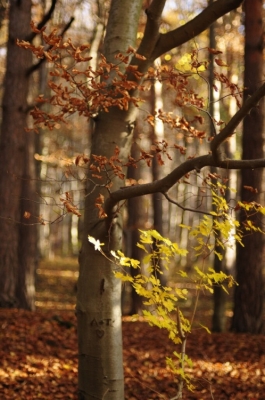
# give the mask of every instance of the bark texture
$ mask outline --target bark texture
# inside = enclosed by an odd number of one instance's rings
[[[109,195],[108,190],[102,191],[102,187],[96,187],[95,183],[101,185],[105,183],[89,175],[85,205],[84,234],[80,256],[80,273],[78,282],[77,309],[79,340],[79,399],[85,400],[99,398],[118,400],[124,398],[123,366],[122,361],[121,310],[121,283],[114,277],[112,264],[98,252],[95,252],[94,248],[88,241],[88,235],[92,236],[104,244],[104,252],[109,255],[110,250],[117,250],[122,248],[122,221],[119,214],[115,215],[115,211],[102,220],[98,216],[98,211],[95,207],[96,199],[101,192],[107,199]],[[131,108],[127,111],[122,111],[116,108],[111,108],[108,113],[100,112],[96,120],[92,141],[91,154],[106,156],[108,158],[114,155],[115,146],[118,145],[120,152],[119,157],[121,161],[126,162],[130,151],[133,133],[130,128],[131,124],[135,121],[135,109]],[[115,54],[120,52],[125,53],[130,45],[134,47],[142,1],[126,2],[112,1],[104,46],[104,55],[108,61],[116,63]],[[111,191],[125,185],[121,178],[113,177]],[[109,178],[105,175],[105,182]]]
[[[29,85],[29,79],[27,72],[31,63],[31,53],[16,46],[16,39],[25,39],[30,33],[31,9],[31,0],[19,1],[11,0],[9,14],[9,34],[7,50],[6,73],[4,82],[3,109],[0,144],[0,171],[1,220],[0,241],[0,307],[13,307],[34,308],[34,275],[30,271],[33,267],[28,265],[28,258],[31,251],[31,243],[34,239],[34,233],[30,232],[30,239],[28,243],[26,227],[18,225],[23,219],[24,211],[32,212],[32,208],[22,206],[22,198],[28,198],[27,186],[33,185],[27,180],[31,178],[29,154],[30,150],[30,139],[25,130],[27,119],[27,100]]]
[[[238,246],[237,250],[236,269],[236,279],[239,285],[235,290],[234,307],[234,314],[232,324],[232,330],[238,332],[261,333],[263,330],[264,286],[262,270],[263,270],[264,240],[263,235],[257,233],[249,235],[246,234],[243,240],[244,247]],[[245,68],[244,85],[247,89],[245,95],[247,97],[257,89],[264,78],[263,69],[264,62],[263,57],[263,37],[262,14],[263,9],[262,0],[245,0]],[[242,143],[243,150],[242,159],[252,159],[264,157],[263,147],[264,143],[263,133],[264,127],[264,102],[262,99],[257,106],[244,118]],[[262,179],[263,169],[254,170],[248,169],[241,171],[241,197],[242,201],[254,201],[259,203],[260,199],[259,193],[262,189]],[[246,185],[257,189],[258,193],[253,193],[248,191],[243,187]],[[253,223],[258,226],[263,222],[253,216]],[[245,221],[245,216],[243,212],[240,216],[241,222]]]
[[[130,257],[137,260],[141,260],[142,256],[142,252],[140,248],[135,245],[139,242],[140,236],[139,229],[144,229],[144,197],[136,197],[134,198],[128,199],[127,205],[128,213],[128,218],[126,234],[127,251],[126,254]],[[133,315],[141,312],[142,306],[142,297],[138,294],[132,286],[131,301],[131,308],[127,314]],[[138,165],[138,167],[129,166],[128,171],[128,178],[133,179],[137,181],[142,177],[141,165]],[[138,159],[140,154],[138,145],[135,143],[133,143],[131,151],[131,156],[136,159]],[[131,268],[131,275],[135,276],[139,273],[139,269]]]

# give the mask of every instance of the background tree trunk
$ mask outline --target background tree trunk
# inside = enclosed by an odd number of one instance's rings
[[[217,285],[213,287],[213,305],[212,328],[212,332],[221,332],[225,331],[225,323],[226,321],[225,312],[227,295],[221,287]],[[217,120],[221,119],[219,114],[217,117],[215,110],[214,97],[214,78],[215,80],[214,71],[214,60],[215,56],[211,53],[209,53],[209,82],[210,86],[209,97],[209,112],[211,116]],[[222,271],[225,272],[224,264],[225,250],[217,245],[217,239],[221,240],[221,235],[219,231],[216,236],[215,250],[223,256],[222,261],[215,253],[214,256],[213,265],[214,269],[217,273]],[[214,49],[216,48],[215,29],[215,22],[209,27],[209,47]],[[210,132],[210,137],[215,135],[213,124],[209,120]],[[217,172],[217,168],[212,168],[211,171],[213,173]],[[211,5],[215,0],[208,0],[208,4]],[[215,209],[213,211],[217,211]]]
[[[264,236],[258,233],[247,235],[247,231],[243,241],[244,247],[238,245],[237,249],[236,270],[236,279],[239,285],[235,290],[234,305],[234,314],[232,322],[232,330],[238,332],[261,333],[263,329],[264,287],[262,271],[263,267]],[[245,0],[245,66],[244,85],[247,89],[245,92],[245,98],[251,94],[257,89],[264,78],[263,71],[264,60],[263,59],[263,30],[262,21],[263,5],[261,0]],[[264,101],[260,101],[259,106],[253,109],[250,114],[245,117],[243,125],[243,133],[242,144],[243,150],[242,159],[264,158],[263,146],[264,112]],[[254,170],[246,169],[241,171],[241,200],[249,202],[251,201],[260,202],[260,192],[262,188],[262,179],[263,169]],[[243,188],[246,185],[257,189],[258,193],[253,193]],[[253,223],[258,226],[261,226],[261,221],[253,216]],[[241,224],[246,219],[245,214],[242,212],[240,216]]]
[[[142,256],[142,250],[138,247],[136,245],[139,240],[140,236],[139,229],[144,229],[144,223],[143,218],[144,210],[144,202],[142,197],[135,197],[137,198],[128,199],[128,211],[127,236],[127,246],[128,252],[125,254],[134,259],[141,260]],[[137,293],[133,287],[131,287],[131,306],[128,314],[132,315],[140,312],[142,308],[142,297],[139,295]],[[128,179],[135,179],[137,182],[142,176],[141,166],[139,163],[136,168],[132,166],[129,166],[128,171]],[[138,159],[140,154],[139,149],[137,143],[133,143],[131,151],[131,155],[134,159]],[[131,268],[131,275],[134,276],[139,274],[139,269]]]
[[[29,137],[25,130],[27,119],[27,98],[29,86],[29,78],[27,74],[28,69],[31,64],[31,53],[16,46],[16,39],[25,40],[30,33],[31,9],[31,0],[16,1],[11,0],[9,12],[9,33],[7,50],[6,73],[4,82],[3,109],[3,116],[1,130],[0,155],[0,168],[1,172],[0,179],[1,209],[0,250],[0,306],[5,307],[14,307],[32,308],[34,292],[32,279],[27,275],[32,267],[27,265],[28,257],[32,247],[26,241],[26,233],[24,227],[19,226],[24,211],[32,212],[30,207],[22,208],[21,197],[27,198],[28,193],[25,189],[25,183],[24,178],[30,179],[29,174]],[[22,285],[23,276],[27,276],[26,285],[22,288],[17,286]],[[30,242],[35,239],[31,237]]]
[[[37,221],[38,209],[37,204],[38,200],[36,192],[36,180],[34,179],[36,175],[34,155],[35,151],[35,132],[25,132],[24,141],[25,139],[24,170],[22,178],[22,186],[20,202],[20,215],[21,223],[18,227],[19,231],[19,235],[18,258],[19,262],[16,295],[19,307],[33,310],[35,307],[35,275],[37,266],[38,254],[38,247]],[[23,215],[25,211],[30,212],[33,217],[29,219],[25,219]]]

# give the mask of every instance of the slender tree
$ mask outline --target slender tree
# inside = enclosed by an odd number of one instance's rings
[[[216,285],[213,289],[213,306],[212,329],[213,332],[221,332],[225,330],[225,325],[226,317],[225,319],[226,298],[226,294],[220,286]],[[215,58],[214,54],[209,54],[209,61],[210,62],[209,69],[209,76],[210,96],[209,111],[212,117],[214,114],[214,58]],[[221,233],[217,231],[216,244],[216,252],[223,255],[221,260],[215,253],[214,258],[213,265],[216,272],[224,271],[225,257],[225,250],[218,246],[218,239],[220,240]],[[216,22],[210,26],[209,31],[209,44],[210,48],[216,48],[215,30]],[[211,123],[211,135],[214,135],[214,128]],[[208,4],[211,5],[215,0],[208,0]],[[213,173],[217,172],[215,167],[211,169]]]
[[[254,234],[245,236],[243,240],[244,246],[237,246],[236,271],[236,279],[239,285],[235,288],[234,305],[234,313],[232,323],[232,330],[238,332],[261,333],[264,328],[264,293],[263,270],[264,244],[264,237],[255,232]],[[244,4],[245,18],[245,70],[244,74],[245,98],[246,99],[257,90],[264,78],[264,61],[263,57],[264,35],[264,27],[262,22],[263,4],[263,0],[246,0]],[[264,157],[264,153],[263,149],[264,143],[264,102],[262,99],[259,103],[243,121],[242,156],[243,159],[251,159]],[[262,181],[263,169],[252,170],[247,169],[241,171],[241,200],[248,202],[252,201],[259,203],[261,198],[260,193],[262,189]],[[262,221],[254,215],[253,222],[257,227],[262,227]],[[241,223],[245,221],[246,217],[244,212],[241,212],[240,217]],[[247,190],[247,187],[253,187],[253,191]]]
[[[126,252],[130,257],[134,259],[141,260],[142,254],[140,248],[136,245],[139,241],[140,234],[139,229],[144,229],[144,222],[143,218],[144,208],[143,199],[141,196],[136,198],[128,199],[127,205],[128,215],[128,219],[126,229]],[[132,286],[131,299],[131,306],[129,312],[130,316],[141,312],[142,304],[142,299],[141,297]],[[133,179],[131,180],[138,181],[141,177],[142,168],[139,164],[136,169],[133,165],[128,167],[128,179]],[[139,147],[135,141],[131,148],[131,156],[136,159],[140,158],[139,157],[140,151]],[[137,275],[139,271],[131,267],[131,272],[132,276]],[[135,139],[137,139],[137,134],[138,128],[134,131]]]

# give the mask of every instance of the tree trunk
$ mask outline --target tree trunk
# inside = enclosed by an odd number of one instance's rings
[[[227,295],[221,286],[214,286],[213,297],[213,306],[212,329],[213,332],[224,332],[226,327],[226,318],[225,314],[226,306]],[[225,251],[219,247],[215,243],[215,250],[220,253],[223,257],[222,261],[214,254],[214,271],[217,273],[223,272],[226,273],[224,266],[224,261]]]
[[[30,208],[23,211],[21,204],[22,191],[25,184],[24,180],[28,158],[28,135],[25,131],[27,115],[27,99],[29,84],[29,79],[27,71],[31,63],[31,53],[16,46],[16,39],[24,39],[30,34],[31,8],[31,0],[16,1],[12,0],[10,4],[9,15],[9,33],[7,50],[6,73],[4,83],[3,106],[3,116],[1,129],[0,158],[1,225],[0,236],[0,306],[5,307],[18,307],[31,308],[33,303],[32,279],[27,278],[26,286],[21,291],[18,287],[21,283],[21,276],[28,276],[27,261],[21,258],[21,248],[25,249],[27,254],[31,249],[25,247],[23,243],[25,233],[24,228],[20,228],[21,214],[25,211],[31,212]],[[29,289],[28,294],[24,293]]]
[[[34,310],[35,308],[35,275],[37,266],[38,248],[37,220],[38,210],[37,204],[38,200],[36,193],[36,180],[33,178],[36,176],[34,156],[35,150],[35,133],[33,132],[25,133],[24,139],[25,141],[24,168],[24,172],[22,178],[22,187],[20,203],[20,214],[21,224],[18,225],[19,231],[18,261],[19,259],[18,277],[16,295],[19,307],[22,308]],[[28,219],[23,218],[25,211],[31,213],[32,217]]]
[[[161,193],[155,193],[152,195],[153,209],[153,225],[156,230],[163,236],[163,212],[162,203],[163,197]],[[158,109],[163,109],[162,91],[161,82],[157,82],[150,88],[150,96],[151,114],[154,116]],[[159,121],[155,121],[155,124],[151,131],[150,138],[152,143],[158,141],[162,142],[164,138],[164,127],[162,121],[158,120]],[[152,180],[155,181],[160,178],[159,164],[157,159],[155,156],[152,161]]]
[[[262,273],[263,267],[263,262],[264,240],[263,235],[256,233],[244,237],[243,241],[244,247],[237,246],[236,272],[236,279],[239,285],[235,290],[234,307],[234,314],[232,322],[232,330],[238,332],[261,333],[263,329],[264,286]],[[263,59],[263,33],[262,20],[263,6],[261,0],[245,0],[245,68],[244,85],[247,89],[245,93],[245,97],[249,96],[257,89],[264,78],[263,71],[264,60]],[[252,159],[264,157],[263,148],[264,108],[264,102],[261,100],[258,107],[254,108],[244,119],[242,144],[243,150],[242,159]],[[259,193],[262,188],[262,169],[255,170],[247,169],[241,171],[241,201],[251,201],[260,202],[260,197]],[[253,193],[244,189],[245,185],[250,186],[258,190],[258,193]],[[246,219],[245,214],[241,212],[240,219],[242,223]],[[253,222],[258,225],[262,224],[257,218],[253,218]]]
[[[143,212],[144,206],[143,197],[135,197],[137,198],[128,199],[128,215],[127,234],[128,252],[125,254],[134,259],[141,260],[142,256],[142,250],[135,245],[139,242],[140,236],[139,229],[144,229]],[[135,290],[133,286],[131,288],[131,307],[128,313],[129,315],[133,315],[141,312],[142,306],[142,298]],[[128,171],[128,178],[135,179],[137,182],[141,177],[141,167],[139,164],[138,167],[129,166]],[[134,143],[131,150],[131,156],[136,159],[139,158],[140,153],[138,145]],[[134,276],[139,274],[139,269],[131,268],[131,275]]]
[[[212,328],[212,332],[221,332],[225,331],[225,327],[226,319],[225,315],[226,303],[227,296],[222,287],[217,285],[213,287],[213,305]],[[209,53],[209,59],[210,63],[209,68],[210,99],[209,108],[210,115],[217,120],[220,119],[220,115],[216,118],[214,99],[214,88],[213,86],[215,77],[214,74],[214,60],[215,56],[211,53]],[[215,250],[223,256],[223,258],[221,261],[218,256],[214,253],[214,257],[213,266],[216,273],[222,272],[220,271],[226,272],[224,264],[225,260],[225,250],[221,248],[217,244],[218,236],[221,236],[219,231],[216,236],[215,246]],[[215,31],[215,23],[210,26],[209,31],[209,47],[214,49],[216,48]],[[214,129],[213,124],[209,120],[210,130],[210,136],[214,136]],[[216,168],[212,168],[210,172],[217,172]],[[208,4],[211,5],[214,0],[208,0]]]
[[[91,193],[94,188],[92,183],[88,188],[85,205],[84,234],[80,258],[80,271],[78,283],[77,308],[79,339],[79,399],[102,398],[106,394],[105,399],[123,399],[122,339],[121,334],[121,283],[114,277],[112,264],[99,253],[95,251],[93,247],[88,241],[88,234],[105,243],[104,248],[105,253],[109,254],[110,250],[117,250],[122,248],[122,222],[119,214],[109,226],[105,220],[99,220],[97,216],[98,212],[95,207],[96,199],[99,195],[97,188]],[[121,143],[121,153],[119,158],[124,161],[129,153],[131,139],[129,138],[125,122],[121,112],[114,109],[108,113],[99,115],[95,130],[91,154],[100,154],[110,158],[114,153],[115,143]],[[117,188],[125,184],[116,178],[112,188]],[[103,364],[108,370],[102,369]]]
[[[158,192],[152,195],[153,217],[153,228],[159,232],[163,237],[163,201],[164,197],[163,197],[162,193]],[[154,116],[158,109],[163,109],[162,90],[162,85],[160,82],[156,82],[150,89],[150,96],[151,114]],[[162,142],[164,138],[164,126],[162,121],[156,120],[154,126],[151,131],[150,137],[152,144],[158,141]],[[152,181],[157,181],[160,177],[160,173],[159,169],[161,168],[156,157],[152,159],[151,171],[152,169]],[[163,286],[166,286],[167,282],[167,278],[168,272],[163,266],[161,259],[159,262],[159,266],[163,272],[159,278]],[[170,218],[170,216],[167,217]]]
[[[117,250],[122,248],[122,221],[118,212],[114,219],[110,215],[104,219],[99,219],[95,203],[100,193],[108,197],[109,193],[107,189],[103,192],[101,187],[95,186],[93,182],[100,185],[107,181],[107,176],[100,180],[94,177],[89,172],[84,221],[84,233],[82,247],[80,254],[80,272],[78,282],[77,305],[79,356],[79,400],[85,400],[97,398],[107,400],[119,400],[124,398],[124,390],[122,356],[121,315],[121,284],[114,276],[113,272],[114,266],[98,252],[94,248],[88,241],[88,235],[92,236],[104,243],[103,249],[108,255],[110,250]],[[110,108],[108,113],[100,112],[95,123],[95,128],[92,140],[91,154],[105,156],[109,158],[113,155],[117,143],[120,150],[119,159],[123,162],[127,162],[132,140],[132,133],[128,124],[135,122],[135,106],[127,111],[122,111],[117,108]],[[126,2],[112,0],[104,47],[104,55],[109,62],[118,63],[114,56],[120,52],[125,53],[129,45],[134,46],[142,1]],[[125,184],[122,180],[116,177],[110,190],[114,190]]]

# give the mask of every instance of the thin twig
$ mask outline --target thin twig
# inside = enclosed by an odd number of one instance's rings
[[[181,352],[180,367],[184,373],[185,362],[186,346],[186,336],[184,332],[183,331],[181,322],[180,313],[179,307],[177,307],[177,326],[179,334],[179,336],[181,340]],[[176,396],[169,400],[175,400],[182,399],[183,389],[184,383],[184,379],[182,375],[180,375],[180,379],[178,387],[178,392]]]
[[[46,58],[41,58],[38,63],[32,65],[27,71],[27,76],[31,75],[33,72],[40,68],[40,67],[46,60]],[[67,24],[66,24],[61,33],[60,36],[63,36],[66,31],[70,28],[74,20],[74,17],[71,17],[71,18]],[[50,46],[49,45],[48,50],[52,48],[52,46]]]
[[[213,217],[213,215],[209,212],[191,208],[182,206],[181,204],[173,200],[169,197],[167,193],[162,193],[170,203],[174,204],[181,208],[181,209],[185,211],[189,211],[199,213]],[[214,217],[220,217],[223,215],[218,215]]]

